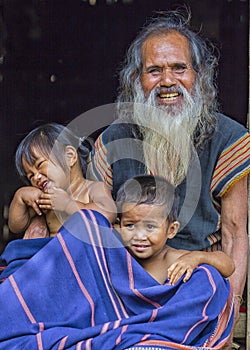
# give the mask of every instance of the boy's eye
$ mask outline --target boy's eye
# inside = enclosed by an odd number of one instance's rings
[[[155,227],[155,226],[151,224],[147,224],[147,228],[150,230],[154,229]]]
[[[126,224],[125,226],[126,228],[131,230],[134,229],[135,225],[134,227],[134,224],[130,223],[132,224]]]

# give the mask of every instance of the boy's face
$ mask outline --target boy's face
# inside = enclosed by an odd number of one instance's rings
[[[27,178],[31,185],[40,189],[44,192],[53,186],[58,187],[63,189],[68,187],[69,183],[69,178],[65,170],[62,169],[60,165],[53,161],[47,158],[46,156],[34,151],[35,159],[33,165],[29,165],[23,158],[23,165],[26,172]]]
[[[164,249],[168,238],[173,238],[177,232],[179,227],[177,222],[169,223],[166,218],[164,206],[146,204],[124,203],[122,209],[122,215],[120,225],[120,232],[124,244],[133,256],[138,259],[147,259],[156,256]]]

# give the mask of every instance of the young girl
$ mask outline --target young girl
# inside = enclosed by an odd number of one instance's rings
[[[234,264],[231,258],[221,251],[210,252],[179,250],[172,248],[166,244],[167,240],[173,238],[176,234],[180,225],[176,220],[178,204],[178,197],[173,186],[164,179],[160,177],[146,176],[137,176],[129,180],[122,185],[117,194],[118,217],[120,221],[120,228],[117,229],[120,233],[124,244],[132,255],[156,281],[162,284],[168,279],[170,284],[174,284],[185,274],[183,281],[186,282],[192,274],[195,267],[202,263],[212,265],[225,277],[230,276],[234,271]]]
[[[28,186],[19,188],[16,192],[10,206],[9,217],[9,228],[14,233],[23,233],[29,225],[33,217],[37,216],[45,216],[46,222],[51,236],[55,235],[60,227],[68,216],[80,209],[92,209],[100,212],[112,223],[116,216],[116,208],[110,193],[103,182],[89,181],[84,178],[87,167],[87,158],[89,153],[89,149],[83,145],[80,139],[64,126],[54,123],[50,123],[38,127],[32,131],[22,140],[17,149],[16,154],[16,167],[20,176],[24,179]]]

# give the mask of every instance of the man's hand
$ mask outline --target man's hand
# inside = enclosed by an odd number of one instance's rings
[[[194,269],[198,264],[199,263],[197,260],[196,255],[192,253],[194,252],[189,252],[179,257],[176,261],[176,262],[171,265],[168,269],[168,276],[169,282],[172,286],[174,284],[186,273],[185,278],[184,276],[183,282],[184,282],[188,281],[192,274]]]

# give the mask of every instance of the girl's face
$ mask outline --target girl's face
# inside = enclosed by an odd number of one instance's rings
[[[176,222],[169,223],[166,218],[164,206],[160,206],[151,204],[141,204],[137,205],[134,203],[124,203],[122,210],[122,214],[120,232],[124,244],[130,252],[137,260],[143,259],[153,258],[159,254],[165,247],[168,238],[173,238],[177,232],[179,227],[178,223]]]
[[[69,169],[62,169],[62,168],[55,159],[48,159],[48,157],[41,153],[34,150],[33,152],[35,157],[35,161],[34,161],[33,165],[29,165],[25,159],[22,160],[24,169],[25,169],[27,178],[32,186],[36,187],[40,189],[44,192],[48,189],[54,187],[58,187],[66,190],[68,188],[70,179],[69,173]]]

